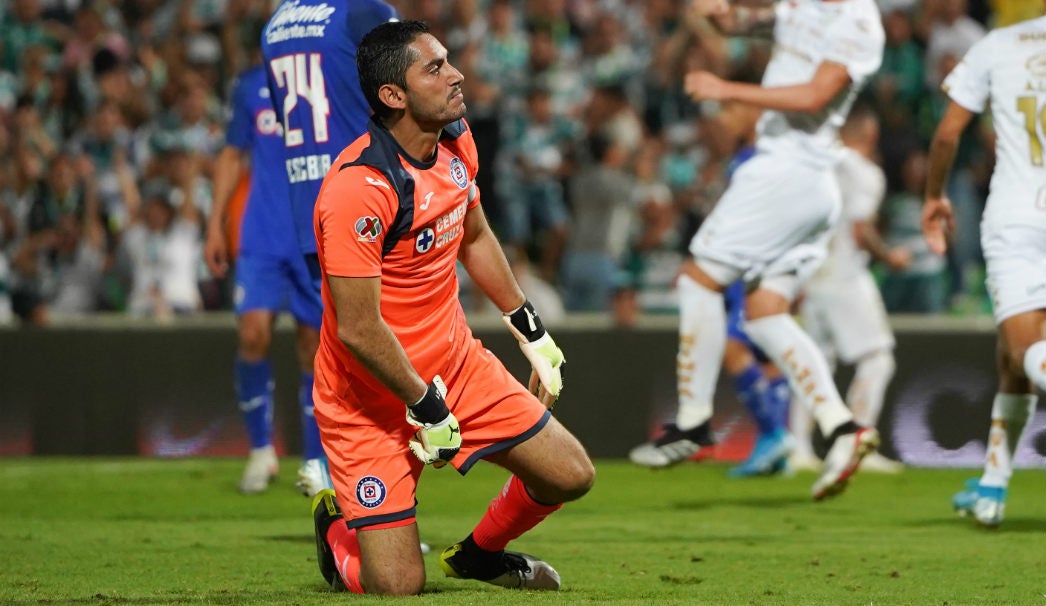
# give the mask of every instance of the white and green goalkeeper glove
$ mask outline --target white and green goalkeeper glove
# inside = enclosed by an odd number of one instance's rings
[[[519,342],[521,350],[532,366],[532,371],[527,388],[548,408],[554,407],[563,387],[561,367],[565,362],[564,355],[543,326],[533,306],[528,300],[519,309],[503,315],[502,319]]]
[[[409,443],[410,450],[425,464],[430,464],[435,468],[442,468],[457,455],[462,443],[459,425],[457,420],[445,404],[446,387],[438,374],[429,385],[425,395],[415,404],[407,406],[406,421],[418,429]]]

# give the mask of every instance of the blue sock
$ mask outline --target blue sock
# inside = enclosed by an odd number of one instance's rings
[[[780,376],[768,381],[767,388],[764,394],[764,399],[772,417],[775,431],[786,428],[788,422],[791,393],[791,389],[786,377]]]
[[[313,410],[313,383],[314,377],[313,373],[303,371],[300,376],[299,401],[301,408],[301,414],[303,434],[303,458],[307,460],[320,458],[324,460],[325,456],[322,446],[318,429]]]
[[[247,362],[238,357],[235,361],[235,387],[238,401],[250,442],[251,448],[259,448],[271,445],[273,417],[273,393],[274,385],[272,369],[268,359],[257,362]]]
[[[765,397],[767,383],[758,364],[752,364],[740,373],[733,376],[734,388],[739,398],[749,411],[756,423],[761,435],[765,435],[775,430],[774,418],[766,404]]]

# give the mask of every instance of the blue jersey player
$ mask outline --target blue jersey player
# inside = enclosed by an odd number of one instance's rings
[[[227,127],[226,144],[218,156],[214,182],[214,209],[209,222],[204,254],[212,274],[222,278],[227,272],[229,255],[223,228],[225,211],[248,158],[250,166],[249,191],[240,229],[240,248],[236,266],[235,306],[238,317],[238,348],[235,364],[235,387],[252,449],[238,488],[244,493],[264,492],[277,470],[277,459],[272,445],[273,403],[273,371],[268,357],[274,320],[280,311],[289,310],[296,320],[300,381],[299,400],[302,412],[305,462],[299,472],[298,487],[309,497],[327,486],[324,455],[312,411],[313,360],[323,308],[313,285],[293,231],[288,228],[294,218],[287,202],[288,186],[283,173],[270,168],[283,164],[284,148],[281,129],[272,106],[263,66],[259,63],[240,74],[231,97],[231,119]]]
[[[285,0],[278,5],[261,33],[262,75],[273,127],[283,125],[273,138],[275,154],[257,162],[255,173],[265,173],[265,178],[280,182],[271,186],[282,206],[271,214],[272,239],[290,243],[304,266],[316,312],[315,320],[299,318],[298,352],[303,364],[301,400],[303,407],[305,464],[299,471],[298,487],[309,496],[330,485],[312,411],[311,371],[304,373],[306,358],[309,370],[319,341],[314,329],[320,326],[320,278],[312,220],[313,209],[320,185],[333,158],[364,131],[371,111],[359,87],[355,56],[358,43],[371,28],[397,17],[393,7],[376,0]],[[271,372],[264,362],[254,374],[248,367],[236,375],[251,384],[240,390],[241,401],[263,391],[270,394]],[[271,332],[271,319],[263,333],[266,353]],[[271,414],[253,413],[271,426]]]
[[[262,33],[261,46],[272,96],[271,101],[284,128],[285,158],[281,164],[290,188],[290,197],[298,243],[309,264],[318,292],[320,279],[316,255],[316,243],[313,228],[313,210],[320,186],[333,159],[350,143],[365,131],[371,110],[360,88],[356,63],[356,50],[364,35],[379,24],[396,19],[396,12],[390,5],[377,0],[284,0],[276,9]]]

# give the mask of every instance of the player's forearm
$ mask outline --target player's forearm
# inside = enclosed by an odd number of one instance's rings
[[[958,147],[958,138],[942,134],[939,129],[931,144],[929,156],[925,194],[927,198],[939,198],[943,196],[946,183],[955,159]]]
[[[515,310],[525,301],[525,297],[517,282],[509,264],[496,238],[491,234],[481,237],[467,247],[463,246],[462,253],[459,258],[472,280],[503,313]]]
[[[883,239],[880,233],[872,221],[859,221],[854,225],[855,235],[858,244],[871,255],[874,260],[880,262],[889,262],[890,248]]]
[[[399,399],[406,404],[413,404],[426,392],[427,384],[423,378],[418,375],[401,344],[389,327],[379,316],[375,318],[358,318],[347,325],[339,321],[338,336],[341,341],[364,367]]]
[[[226,146],[221,151],[216,160],[213,181],[214,193],[212,203],[212,210],[209,222],[212,227],[221,226],[225,218],[225,211],[237,185],[243,164],[240,150],[230,146]]]
[[[930,147],[928,173],[925,193],[927,198],[941,198],[944,194],[944,189],[954,162],[962,134],[973,118],[974,113],[951,99],[935,131]]]
[[[466,214],[463,239],[458,258],[474,282],[495,305],[503,312],[513,311],[524,303],[525,297],[517,282],[500,244],[486,220],[481,207],[477,206]]]
[[[725,98],[757,106],[761,108],[789,112],[815,113],[823,109],[832,98],[810,84],[775,87],[765,87],[755,84],[739,82],[726,82]]]
[[[427,382],[420,377],[411,363],[402,345],[382,317],[380,309],[380,277],[352,278],[327,275],[327,279],[336,312],[338,338],[354,357],[376,378],[404,403],[412,404],[420,398],[427,388]]]

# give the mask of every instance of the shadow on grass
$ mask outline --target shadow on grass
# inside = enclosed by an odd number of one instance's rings
[[[299,543],[312,544],[314,541],[314,535],[297,534],[289,535],[283,534],[285,535],[273,535],[261,536],[257,538],[269,541],[289,543]]]
[[[698,511],[712,508],[727,507],[746,507],[758,509],[777,509],[785,507],[804,506],[809,506],[811,502],[809,497],[798,494],[794,496],[776,497],[759,497],[755,496],[733,497],[711,496],[706,500],[679,501],[671,504],[668,508],[683,511]]]
[[[928,527],[932,526],[945,527],[967,528],[972,531],[991,534],[1000,533],[1042,533],[1046,528],[1046,520],[1039,518],[1024,517],[1006,518],[999,528],[990,528],[981,526],[969,518],[965,518],[954,515],[931,518],[926,518],[901,522],[900,525],[912,527]]]

